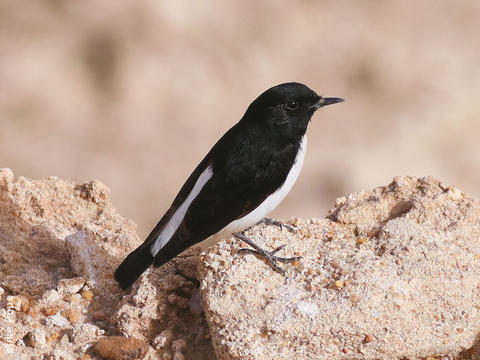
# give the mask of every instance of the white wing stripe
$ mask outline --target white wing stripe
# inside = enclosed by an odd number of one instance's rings
[[[150,250],[153,257],[155,257],[161,248],[165,246],[177,230],[185,215],[189,207],[192,202],[200,192],[204,186],[213,175],[213,171],[210,165],[200,174],[193,188],[188,196],[183,203],[179,207],[167,223],[158,237],[155,241]]]

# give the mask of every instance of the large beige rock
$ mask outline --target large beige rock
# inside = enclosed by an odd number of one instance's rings
[[[33,296],[38,296],[47,290],[56,287],[59,280],[77,276],[70,264],[71,255],[64,241],[66,237],[81,231],[86,232],[95,243],[91,251],[97,261],[97,288],[102,295],[108,297],[107,301],[113,302],[121,294],[111,275],[118,262],[117,258],[139,241],[136,232],[136,225],[131,221],[120,216],[110,202],[110,189],[96,180],[83,184],[78,184],[53,177],[40,180],[32,180],[22,177],[15,179],[10,169],[0,169],[0,276],[4,288],[16,293],[27,293]]]
[[[88,351],[94,360],[100,359],[89,350],[92,345],[106,336],[120,333],[128,337],[138,337],[148,349],[145,356],[143,346],[139,356],[144,355],[146,360],[156,360],[168,358],[208,360],[215,358],[203,314],[192,314],[189,309],[190,296],[196,293],[197,257],[188,252],[160,269],[148,272],[128,291],[122,292],[113,278],[114,270],[127,254],[141,242],[136,233],[136,224],[120,216],[110,202],[110,189],[98,181],[78,184],[53,177],[37,180],[20,177],[16,179],[10,169],[0,169],[0,358],[5,360],[39,358],[78,359]]]
[[[340,199],[328,220],[298,221],[297,235],[271,227],[260,226],[250,230],[250,236],[267,248],[288,243],[282,254],[304,256],[297,264],[285,266],[287,278],[275,273],[260,260],[252,256],[236,254],[240,242],[222,242],[200,264],[203,301],[210,327],[209,332],[198,299],[197,250],[191,249],[160,268],[147,271],[128,291],[122,292],[113,279],[113,271],[127,253],[142,241],[136,236],[134,223],[120,216],[109,202],[109,188],[97,181],[79,185],[53,177],[45,180],[15,179],[10,169],[2,169],[0,175],[0,350],[2,359],[59,358],[77,359],[88,351],[92,359],[98,359],[90,348],[107,334],[139,338],[149,348],[144,359],[180,359],[215,360],[210,340],[211,330],[219,359],[243,358],[247,359],[398,358],[402,356],[456,354],[476,343],[479,271],[477,263],[478,204],[459,191],[429,179],[401,178],[386,187]],[[475,359],[475,348],[462,353]]]
[[[281,265],[286,269],[286,277],[274,272],[262,261],[252,255],[238,254],[239,243],[228,241],[220,243],[203,257],[200,267],[201,287],[205,310],[218,360],[309,359],[395,359],[440,356],[480,358],[474,347],[479,340],[480,309],[480,204],[457,189],[428,178],[396,177],[390,185],[340,198],[326,220],[295,221],[298,226],[297,235],[272,227],[258,227],[248,232],[251,239],[266,249],[288,244],[278,255],[304,257],[296,264]]]
[[[136,235],[136,225],[118,214],[109,201],[110,189],[96,180],[82,185],[52,177],[41,180],[33,180],[22,177],[15,179],[10,169],[0,169],[0,277],[2,292],[6,294],[4,301],[0,295],[0,348],[7,358],[29,359],[35,355],[64,353],[74,359],[109,329],[108,320],[123,294],[113,279],[112,274],[121,257],[140,240]],[[81,259],[72,247],[66,246],[65,237],[77,238],[83,233],[90,248]],[[81,272],[82,277],[77,277],[79,270],[73,265],[87,262],[92,273]],[[105,315],[103,319],[96,319],[93,315],[99,311]]]

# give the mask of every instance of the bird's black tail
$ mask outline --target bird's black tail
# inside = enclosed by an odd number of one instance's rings
[[[153,263],[154,259],[150,251],[150,246],[146,246],[143,244],[135,250],[126,257],[116,270],[114,274],[115,280],[119,283],[120,287],[124,290],[131,286],[140,275]]]

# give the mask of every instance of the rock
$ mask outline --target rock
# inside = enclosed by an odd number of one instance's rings
[[[46,344],[46,336],[45,332],[42,328],[38,328],[31,331],[27,334],[27,340],[29,345],[35,348],[44,348]]]
[[[121,336],[111,336],[102,338],[95,344],[94,351],[107,360],[130,360],[143,359],[147,353],[149,348],[147,344],[141,340],[132,337],[128,338]]]
[[[78,184],[53,177],[47,179],[33,180],[22,177],[15,179],[12,172],[7,169],[0,169],[0,277],[1,281],[0,302],[0,343],[11,345],[11,352],[20,358],[47,357],[60,359],[80,353],[82,347],[95,340],[106,331],[95,326],[93,334],[88,333],[89,325],[82,329],[88,334],[76,334],[74,344],[62,348],[67,354],[52,351],[55,346],[60,346],[58,338],[88,321],[95,310],[104,320],[103,326],[109,326],[107,319],[115,312],[123,293],[112,277],[113,271],[125,255],[140,241],[135,233],[137,225],[119,215],[109,200],[110,189],[96,180],[85,184]],[[70,259],[74,251],[69,251],[65,237],[73,234],[73,240],[83,236],[90,250],[85,262],[78,253]],[[26,341],[42,330],[48,335],[46,344],[42,349],[23,345],[22,338]],[[76,277],[76,271],[82,274],[82,278]],[[77,267],[75,260],[82,265]]]
[[[93,324],[89,323],[83,323],[85,324],[76,325],[72,328],[69,334],[70,341],[75,344],[80,344],[85,343],[92,342],[96,340],[98,336],[103,334],[103,330],[102,330],[97,326]]]
[[[47,290],[43,295],[42,297],[45,302],[50,304],[54,304],[58,302],[60,300],[61,296],[58,291],[51,289],[52,290]]]
[[[70,339],[68,333],[65,333],[60,339],[59,344],[61,347],[65,347],[69,346],[70,342]]]
[[[172,331],[167,329],[167,330],[162,331],[159,335],[156,336],[152,342],[152,346],[157,350],[161,350],[165,349],[169,347],[174,337],[174,335]]]
[[[76,187],[76,191],[79,193],[80,197],[88,201],[90,201],[103,207],[104,207],[108,204],[110,200],[111,192],[109,188],[98,180],[93,180],[88,183],[85,183],[81,185]]]
[[[134,224],[118,215],[108,200],[110,194],[99,182],[77,185],[53,177],[45,180],[16,179],[0,169],[0,277],[4,291],[0,291],[0,348],[8,359],[11,353],[24,358],[77,358],[107,331],[140,339],[147,347],[146,359],[214,358],[209,336],[212,332],[219,360],[234,358],[303,358],[376,358],[387,359],[433,355],[457,356],[460,351],[474,359],[479,347],[470,348],[477,316],[472,306],[480,289],[473,275],[478,271],[474,260],[479,252],[474,240],[478,235],[478,204],[459,190],[439,183],[432,179],[398,178],[389,186],[339,199],[326,220],[296,220],[297,236],[274,227],[259,226],[250,231],[250,236],[268,249],[287,243],[280,255],[300,255],[304,258],[295,264],[281,264],[288,271],[285,279],[255,257],[237,254],[238,246],[230,241],[222,242],[208,254],[200,266],[202,301],[198,298],[197,286],[198,249],[190,249],[160,268],[149,270],[126,292],[121,291],[112,276],[115,266],[141,241],[136,237]],[[30,338],[38,328],[47,335],[45,347],[31,347]],[[210,330],[205,325],[202,303],[207,312]],[[432,344],[425,345],[426,337]]]
[[[66,248],[69,254],[70,262],[71,267],[76,274],[82,276],[91,281],[95,282],[96,274],[93,263],[95,247],[89,234],[87,231],[80,231],[76,233],[68,236],[65,239]]]
[[[441,355],[459,358],[464,351],[475,358],[471,348],[478,340],[480,289],[480,241],[480,204],[457,189],[446,186],[431,178],[398,177],[390,185],[340,198],[325,220],[298,221],[297,235],[271,227],[257,227],[246,234],[255,242],[267,250],[285,244],[278,256],[303,256],[297,264],[280,264],[287,271],[285,276],[280,275],[254,256],[238,253],[239,243],[228,241],[220,243],[204,256],[199,268],[204,309],[219,360],[240,359],[380,359],[421,358]]]
[[[70,323],[78,323],[81,319],[82,315],[81,314],[78,310],[74,309],[70,309],[63,311],[62,314]]]
[[[92,300],[94,296],[93,292],[90,290],[86,289],[81,292],[81,297],[86,300]]]
[[[81,290],[85,283],[85,279],[81,277],[74,277],[76,278],[64,279],[60,280],[58,285],[57,288],[60,293],[67,294],[74,294]]]
[[[58,310],[59,309],[55,306],[47,306],[43,308],[42,311],[43,314],[48,317],[48,316],[52,316],[57,314]]]
[[[13,310],[26,313],[29,309],[30,302],[28,297],[23,295],[19,295],[17,296],[7,296],[7,308],[9,309],[13,309]]]
[[[110,190],[98,181],[78,184],[53,177],[34,181],[23,177],[15,178],[9,169],[0,169],[0,277],[1,281],[0,300],[0,346],[8,359],[12,353],[26,359],[70,355],[75,357],[86,352],[91,344],[108,330],[136,337],[149,343],[163,330],[175,330],[176,337],[188,339],[194,338],[201,328],[208,333],[203,316],[192,317],[190,311],[180,311],[188,306],[198,261],[197,252],[189,250],[160,269],[150,272],[127,293],[121,290],[113,277],[114,270],[127,254],[141,242],[136,233],[136,225],[131,221],[120,216],[109,201]],[[194,357],[200,353],[206,358],[213,358],[213,350],[209,339],[203,339],[194,346],[186,346],[185,358]],[[43,329],[46,335],[46,345],[42,349],[24,345],[25,336],[34,329]],[[151,348],[152,355],[148,352],[145,359],[156,360],[164,356]],[[8,310],[6,295],[11,296]],[[165,351],[170,351],[171,339]],[[65,351],[63,355],[53,350]]]
[[[48,329],[52,329],[58,327],[65,327],[69,325],[69,321],[64,317],[58,313],[53,315],[45,317],[45,322],[46,326]]]
[[[134,283],[129,293],[124,296],[116,312],[111,320],[121,334],[135,337],[157,346],[163,343],[161,334],[168,334],[164,331],[174,331],[176,338],[194,339],[199,332],[200,327],[207,332],[204,316],[195,316],[188,310],[192,289],[197,286],[195,270],[198,262],[198,249],[189,249],[180,256],[159,268],[149,270]],[[201,338],[193,347],[189,342],[183,356],[187,359],[195,359],[202,355],[201,359],[210,359],[215,357],[209,338]],[[161,360],[171,350],[158,347],[158,355]],[[158,343],[153,341],[157,339]]]
[[[28,333],[29,329],[21,323],[15,323],[16,317],[12,310],[9,310],[6,314],[5,319],[0,320],[0,343],[14,344],[21,339]]]
[[[75,360],[76,357],[73,355],[65,351],[58,349],[56,349],[51,352],[43,357],[44,360]]]
[[[134,223],[120,216],[109,201],[110,189],[96,180],[80,185],[53,177],[40,180],[33,180],[22,177],[15,179],[9,170],[2,170],[0,190],[0,233],[3,234],[0,248],[2,259],[0,267],[0,277],[2,281],[2,287],[15,294],[28,294],[39,297],[47,290],[56,288],[59,279],[69,279],[75,277],[70,260],[71,254],[66,246],[65,237],[82,231],[87,235],[90,248],[89,263],[91,267],[81,274],[85,279],[90,273],[96,282],[95,286],[103,295],[110,306],[118,301],[120,291],[111,276],[121,257],[139,242]]]

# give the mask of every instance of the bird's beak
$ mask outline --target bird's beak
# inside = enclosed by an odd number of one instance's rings
[[[327,98],[321,97],[320,98],[316,104],[312,105],[312,108],[317,109],[321,107],[322,107],[333,104],[338,103],[345,101],[344,99],[336,97],[331,97]]]

